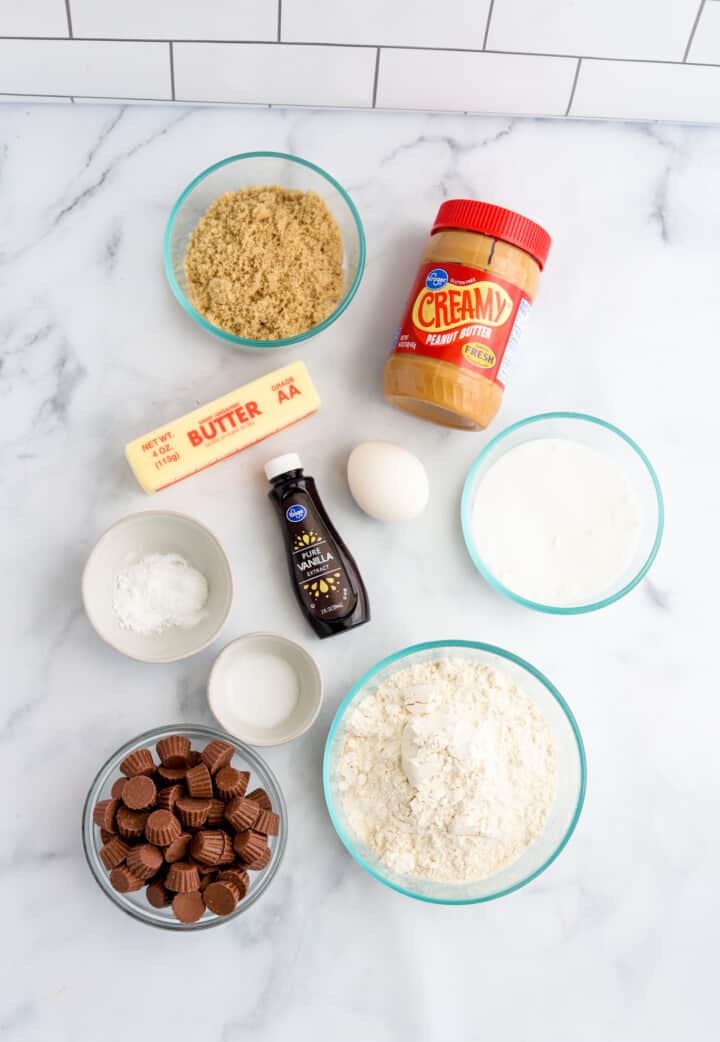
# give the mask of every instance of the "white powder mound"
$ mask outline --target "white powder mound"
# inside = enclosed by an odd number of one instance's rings
[[[206,616],[205,608],[208,598],[208,586],[206,578],[180,555],[176,553],[163,554],[155,553],[131,561],[114,576],[113,607],[121,626],[140,634],[157,634],[173,626],[190,629]]]
[[[470,660],[453,658],[417,664],[399,671],[364,699],[352,713],[337,767],[339,787],[350,825],[380,859],[397,872],[440,881],[463,882],[487,877],[516,860],[543,830],[557,791],[557,761],[550,728],[531,700],[501,672]]]

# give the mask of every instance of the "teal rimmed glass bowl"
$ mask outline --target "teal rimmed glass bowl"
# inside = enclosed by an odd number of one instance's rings
[[[530,417],[509,426],[488,443],[475,461],[466,478],[461,501],[461,524],[466,545],[474,565],[492,588],[519,604],[541,612],[560,615],[580,614],[597,610],[612,604],[628,594],[646,575],[658,552],[664,528],[664,509],[662,493],[657,476],[646,454],[626,433],[609,422],[590,415],[572,412],[551,412]],[[640,529],[634,554],[625,569],[596,600],[587,603],[545,604],[532,600],[509,588],[493,573],[481,556],[473,536],[472,515],[476,489],[486,473],[505,453],[523,443],[542,438],[564,438],[580,442],[609,456],[621,466],[634,490],[640,510]]]
[[[425,642],[405,648],[377,663],[354,685],[337,710],[326,741],[323,764],[323,786],[330,818],[341,841],[358,864],[377,880],[404,895],[431,903],[457,905],[485,902],[507,895],[531,882],[556,859],[568,842],[578,822],[584,801],[586,782],[586,760],[580,731],[570,708],[555,686],[531,664],[510,652],[488,644],[462,640]],[[468,658],[496,668],[511,678],[536,705],[551,729],[558,758],[558,789],[556,799],[544,830],[518,860],[487,878],[464,883],[438,882],[396,872],[380,861],[355,831],[346,816],[337,783],[336,768],[352,710],[382,683],[398,671],[415,664],[449,657]]]
[[[266,349],[291,347],[325,330],[342,315],[357,291],[362,277],[365,261],[365,237],[357,209],[346,191],[332,176],[315,164],[293,155],[278,152],[260,151],[233,155],[214,164],[195,177],[180,195],[171,212],[164,236],[164,262],[166,275],[173,293],[183,308],[201,328],[237,346],[253,349]],[[273,340],[255,340],[237,336],[212,324],[193,307],[187,295],[184,261],[188,243],[193,230],[212,202],[225,192],[263,185],[273,185],[305,191],[313,191],[323,199],[339,226],[343,238],[345,284],[343,296],[332,313],[321,323],[295,336]]]

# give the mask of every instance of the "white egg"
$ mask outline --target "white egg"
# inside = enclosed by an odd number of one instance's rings
[[[374,519],[389,522],[407,521],[417,517],[424,509],[429,499],[429,485],[426,471],[420,460],[408,450],[394,443],[382,441],[369,441],[357,445],[350,454],[347,467],[348,484],[353,497],[360,508]]]

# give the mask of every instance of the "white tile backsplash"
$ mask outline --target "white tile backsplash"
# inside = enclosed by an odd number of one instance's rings
[[[178,100],[284,104],[295,104],[309,106],[370,106],[372,102],[376,53],[374,48],[261,44],[178,43],[174,45],[175,95]]]
[[[24,36],[33,37],[48,36],[65,37],[69,35],[66,9],[64,0],[0,0],[0,36]]]
[[[487,45],[489,49],[631,59],[682,60],[700,4],[700,0],[495,0]]]
[[[373,107],[481,113],[720,122],[720,0],[362,0],[135,0],[0,0],[0,97],[73,97],[77,99],[163,100],[203,104],[221,104]]]
[[[458,48],[482,50],[491,0],[445,0],[441,3],[436,0],[365,0],[351,3],[344,0],[282,0],[282,38],[289,41],[320,42],[432,48]]]
[[[99,37],[157,39],[277,40],[279,0],[71,0],[73,31],[74,37]]]
[[[540,115],[565,115],[578,62],[570,58],[547,58],[534,56],[423,50],[394,49],[381,51],[377,93],[377,108],[463,111],[516,114],[531,110]]]
[[[167,43],[111,42],[64,40],[16,40],[0,39],[0,91],[27,94],[91,95],[105,98],[121,96],[152,99],[171,99],[171,88],[169,74],[169,49]]]
[[[570,113],[577,116],[646,120],[664,119],[677,121],[720,122],[720,67],[663,63],[627,62],[583,60]]]

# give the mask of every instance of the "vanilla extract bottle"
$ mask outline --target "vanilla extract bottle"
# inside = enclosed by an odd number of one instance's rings
[[[265,466],[265,473],[272,486],[269,496],[276,510],[282,528],[292,587],[301,609],[318,636],[322,638],[346,631],[369,621],[370,611],[366,589],[354,559],[330,519],[318,494],[314,479],[304,474],[301,458],[293,452],[272,459]]]

